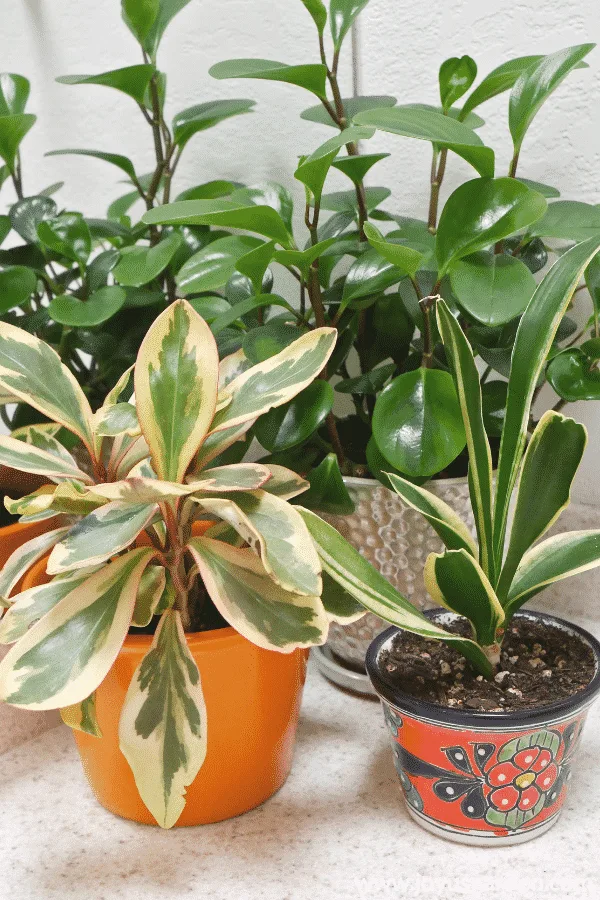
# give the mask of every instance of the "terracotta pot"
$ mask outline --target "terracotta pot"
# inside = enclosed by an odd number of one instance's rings
[[[355,512],[346,516],[334,516],[320,513],[322,517],[331,524],[376,567],[400,593],[421,609],[431,608],[433,604],[425,588],[422,573],[428,554],[444,549],[441,540],[422,515],[405,505],[398,495],[375,480],[345,477],[344,481],[355,504]],[[387,623],[372,613],[368,613],[356,622],[345,626],[331,623],[327,645],[314,651],[321,671],[329,678],[344,687],[366,693],[372,693],[370,682],[365,673],[365,657],[369,646],[375,637],[388,627]],[[450,505],[474,532],[475,528],[469,497],[467,478],[435,479],[427,483],[427,489]]]
[[[600,690],[600,643],[585,630],[553,616],[535,612],[521,612],[515,617],[541,621],[546,627],[575,636],[594,653],[596,665],[595,675],[585,689],[572,696],[532,710],[483,713],[451,708],[417,699],[399,690],[380,662],[381,651],[389,644],[399,629],[391,628],[376,638],[367,655],[367,670],[382,703],[385,719],[390,732],[395,764],[409,813],[421,826],[437,835],[466,844],[485,846],[499,846],[524,842],[544,833],[556,822],[564,802],[582,730],[589,708]],[[435,611],[429,616],[442,625],[457,617],[446,611]]]
[[[259,648],[229,628],[187,635],[188,646],[199,668],[207,710],[208,748],[206,759],[196,778],[187,790],[186,805],[176,826],[207,824],[239,815],[261,804],[283,785],[290,771],[306,669],[307,651],[301,650],[286,654]],[[114,665],[96,692],[96,711],[102,739],[77,731],[73,732],[87,778],[97,799],[109,811],[138,823],[157,824],[141,800],[130,767],[119,749],[118,726],[122,706],[135,670],[150,647],[152,636],[129,635]],[[44,559],[27,575],[28,587],[46,580]]]

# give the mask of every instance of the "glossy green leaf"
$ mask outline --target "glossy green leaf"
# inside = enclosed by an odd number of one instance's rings
[[[60,713],[63,723],[72,729],[86,733],[96,737],[102,737],[102,733],[97,720],[95,701],[95,691],[92,694],[80,702],[60,709]]]
[[[515,149],[519,151],[528,128],[542,105],[559,86],[571,71],[576,68],[588,53],[594,48],[595,44],[583,44],[562,50],[544,57],[534,65],[526,69],[515,83],[511,93],[509,108],[509,125]]]
[[[536,287],[535,279],[526,265],[515,257],[481,251],[454,262],[450,272],[451,286],[457,300],[464,311],[482,324],[490,326],[502,325],[521,315],[529,302]]]
[[[182,266],[176,276],[176,282],[179,293],[184,296],[195,293],[211,291],[221,288],[226,284],[235,270],[238,260],[256,248],[264,246],[262,241],[254,237],[240,235],[218,239],[196,253]]]
[[[320,427],[333,406],[334,394],[330,384],[322,380],[316,380],[288,403],[273,410],[259,418],[254,428],[254,434],[264,448],[273,453],[280,452],[303,442]]]
[[[312,263],[321,256],[324,252],[338,243],[338,238],[333,237],[319,242],[303,251],[297,250],[280,250],[275,252],[273,256],[274,261],[279,263],[287,267],[297,267],[306,277]]]
[[[544,414],[535,428],[524,457],[517,493],[507,552],[498,585],[498,594],[502,603],[508,594],[515,572],[525,553],[552,525],[570,502],[570,491],[587,443],[587,435],[584,426],[553,411]]]
[[[392,363],[374,368],[370,371],[356,377],[342,380],[335,385],[335,390],[340,393],[361,395],[368,394],[377,394],[384,386],[387,380],[392,376],[396,369],[396,365]]]
[[[221,197],[230,195],[236,188],[236,183],[225,180],[214,180],[185,190],[176,196],[175,201],[192,200],[215,199]]]
[[[262,291],[263,280],[267,269],[273,257],[275,249],[275,242],[271,241],[259,245],[243,255],[239,257],[236,263],[236,270],[251,279],[256,294],[260,294]]]
[[[160,6],[160,0],[121,0],[121,9],[123,19],[140,44],[144,46],[147,38],[158,15]]]
[[[445,205],[440,218],[437,236],[436,252],[441,278],[456,260],[485,248],[532,224],[544,214],[547,204],[543,197],[512,178],[501,178],[493,179],[483,178],[466,182],[452,193]]]
[[[508,382],[500,380],[488,381],[481,385],[482,393],[482,410],[485,429],[488,436],[495,437],[501,436],[504,423],[506,406]]]
[[[121,285],[139,287],[152,281],[160,275],[168,265],[183,240],[179,233],[172,233],[153,247],[138,246],[130,246],[122,249],[119,261],[113,270],[114,279]]]
[[[373,433],[380,451],[396,469],[413,476],[429,476],[439,473],[462,452],[466,442],[460,407],[451,375],[439,370],[421,368],[398,376],[378,397],[373,416]]]
[[[434,602],[466,617],[473,625],[479,646],[488,647],[495,644],[497,631],[504,620],[504,611],[484,570],[470,554],[462,549],[446,551],[440,554],[433,553],[428,556],[424,572],[425,585]]]
[[[397,102],[396,98],[388,95],[375,95],[371,96],[359,96],[346,98],[342,98],[342,104],[344,108],[347,122],[349,122],[360,112],[367,110],[395,106]],[[334,127],[338,127],[322,104],[321,103],[307,109],[302,112],[300,117],[305,120]]]
[[[378,153],[376,154],[362,154],[355,156],[347,156],[338,158],[333,161],[332,166],[342,172],[349,177],[354,184],[360,184],[374,165],[378,162],[392,155],[388,153]]]
[[[353,119],[354,124],[374,127],[380,130],[420,140],[428,141],[452,150],[472,165],[482,176],[493,177],[494,171],[494,151],[485,146],[477,134],[464,124],[453,118],[434,111],[408,106],[371,110],[359,113]]]
[[[395,243],[385,238],[377,228],[370,223],[364,223],[364,233],[372,247],[385,259],[401,271],[405,275],[414,277],[423,260],[423,255],[402,243]]]
[[[133,164],[130,159],[122,155],[100,151],[80,149],[63,149],[46,152],[45,156],[74,155],[81,155],[99,159],[109,163],[119,168],[123,171],[132,179],[136,179],[136,173]],[[135,197],[139,197],[139,194],[136,190]]]
[[[295,178],[303,183],[312,193],[316,201],[320,200],[324,184],[329,170],[340,148],[355,141],[372,138],[375,129],[369,128],[349,127],[323,144],[309,156],[303,159],[294,174]]]
[[[183,225],[201,224],[237,228],[257,233],[276,241],[287,247],[291,239],[287,229],[280,215],[271,206],[240,206],[229,200],[191,200],[167,204],[149,211],[141,218],[144,223],[150,225],[160,225],[164,224]]]
[[[517,180],[529,188],[538,192],[547,199],[554,199],[560,197],[560,191],[554,187],[540,182],[518,176]]]
[[[22,75],[10,73],[0,73],[0,117],[24,113],[30,90],[30,81]]]
[[[402,499],[404,503],[421,514],[437,533],[449,550],[458,550],[463,549],[473,556],[477,555],[477,548],[469,529],[452,508],[431,491],[410,482],[398,475],[389,473],[389,485]]]
[[[236,373],[240,374],[252,365],[260,363],[275,355],[295,341],[306,329],[300,331],[297,325],[283,318],[276,318],[249,331],[243,338],[242,351],[248,363]]]
[[[439,72],[439,78],[440,96],[443,108],[448,109],[469,90],[477,75],[477,66],[475,62],[470,56],[465,55],[461,57],[453,57],[442,63]]]
[[[22,113],[0,116],[0,156],[6,164],[11,173],[14,171],[16,156],[18,152],[20,144],[26,135],[33,126],[36,120],[36,115]]]
[[[321,209],[334,212],[343,213],[351,213],[355,219],[358,211],[357,199],[355,190],[340,191],[322,195],[321,201]],[[367,210],[370,215],[374,210],[390,196],[391,192],[389,188],[379,187],[365,187],[365,198]]]
[[[302,494],[302,505],[307,508],[319,511],[325,514],[336,515],[348,515],[354,512],[355,507],[341,474],[338,461],[334,453],[330,453],[323,459],[321,463],[310,471],[307,477],[310,487],[308,491]]]
[[[595,400],[600,399],[600,371],[595,363],[580,348],[571,348],[563,351],[554,356],[547,367],[546,374],[547,379],[558,395],[564,400],[571,402],[582,400]]]
[[[115,285],[101,288],[84,301],[67,294],[58,295],[53,298],[49,306],[49,313],[56,322],[73,327],[92,327],[98,325],[114,316],[124,304],[126,299],[126,293],[124,289]]]
[[[240,206],[268,206],[275,210],[284,222],[289,234],[293,234],[293,199],[289,190],[277,182],[271,181],[265,181],[246,186],[238,186],[229,199]]]
[[[38,226],[37,231],[39,240],[48,248],[61,255],[76,262],[81,266],[85,265],[91,252],[92,240],[88,226],[81,213],[64,213],[54,218],[42,221]]]
[[[230,325],[243,316],[263,307],[274,306],[282,307],[292,312],[292,308],[288,302],[277,295],[271,294],[262,294],[249,297],[232,306],[230,309],[216,317],[211,324],[211,329],[214,335],[219,335]]]
[[[158,11],[144,38],[143,46],[152,58],[155,58],[160,42],[166,29],[174,17],[183,9],[187,6],[190,0],[159,0],[158,5]],[[125,20],[129,26],[128,18],[124,16]]]
[[[465,103],[461,112],[461,119],[466,118],[469,113],[478,106],[490,99],[512,88],[515,83],[524,71],[540,61],[543,57],[538,55],[521,57],[509,61],[500,65],[485,77],[482,81],[473,91]]]
[[[600,232],[600,207],[587,203],[575,201],[559,201],[548,205],[546,213],[528,229],[530,234],[548,238],[562,239],[575,242],[579,242],[595,236]]]
[[[229,302],[219,295],[211,296],[191,297],[188,302],[197,313],[210,324],[220,315],[227,312],[232,308]]]
[[[322,0],[301,0],[301,1],[309,13],[315,24],[319,33],[322,34],[327,23],[328,15],[326,7]]]
[[[332,37],[335,49],[339,51],[346,36],[356,19],[368,3],[368,0],[330,0],[330,25]]]
[[[35,271],[24,266],[9,266],[0,272],[0,315],[13,308],[20,306],[28,300],[36,288],[37,278]]]
[[[326,98],[326,67],[321,64],[289,65],[284,63],[261,59],[232,59],[218,63],[210,68],[209,74],[216,79],[246,78],[277,81],[302,87],[315,94],[320,98]]]
[[[350,302],[370,295],[382,293],[390,286],[397,283],[404,277],[405,273],[395,265],[382,257],[378,250],[373,248],[367,250],[353,263],[348,272],[344,283],[343,298],[343,307],[347,306]]]
[[[255,101],[243,99],[227,99],[207,102],[190,107],[177,114],[173,120],[173,135],[175,143],[182,147],[197,133],[212,127],[231,117],[250,112],[255,105]]]
[[[95,75],[74,75],[62,76],[55,79],[60,83],[70,85],[97,85],[111,87],[131,97],[139,104],[143,105],[150,82],[156,70],[153,65],[141,64],[118,69]]]
[[[536,290],[521,320],[515,341],[509,382],[505,424],[500,448],[494,517],[494,536],[497,552],[503,547],[508,509],[525,445],[533,394],[561,321],[570,302],[575,289],[587,267],[600,248],[600,237],[583,242],[572,248],[557,260]]]
[[[32,196],[17,202],[10,209],[9,214],[12,227],[27,243],[38,243],[37,227],[43,221],[55,217],[58,211],[56,203],[50,198],[39,196]]]

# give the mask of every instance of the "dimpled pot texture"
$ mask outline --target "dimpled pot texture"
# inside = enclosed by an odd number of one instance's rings
[[[200,671],[207,712],[208,751],[204,764],[186,794],[186,806],[176,826],[207,824],[239,815],[261,804],[282,786],[290,772],[302,693],[306,672],[307,651],[299,650],[285,654],[258,648],[229,627],[212,631],[187,635],[188,645]],[[151,645],[152,636],[130,634],[107,677],[96,691],[96,714],[102,734],[101,739],[75,730],[74,735],[87,778],[98,801],[111,812],[137,822],[157,825],[154,819],[141,800],[129,765],[119,749],[118,726],[121,709],[134,672]],[[29,576],[30,585],[46,580],[44,560]]]
[[[433,604],[425,589],[422,572],[428,555],[443,549],[440,539],[421,514],[406,506],[397,494],[373,479],[345,478],[344,480],[355,506],[355,513],[346,516],[320,515],[332,525],[376,567],[400,593],[421,609],[431,608]],[[365,656],[372,640],[388,626],[383,620],[370,612],[357,621],[345,627],[333,622],[330,627],[327,647],[338,657],[353,667],[364,669]],[[426,488],[450,505],[473,531],[474,523],[466,478],[431,480]]]
[[[382,703],[385,720],[389,730],[396,769],[409,813],[424,828],[441,837],[467,844],[483,846],[500,846],[528,841],[548,830],[556,821],[566,797],[580,738],[588,710],[600,690],[600,644],[587,632],[558,618],[541,613],[525,612],[516,616],[540,619],[545,626],[575,635],[594,653],[595,674],[587,687],[572,696],[536,709],[485,713],[447,707],[417,699],[399,690],[380,663],[381,651],[390,644],[398,629],[390,628],[375,639],[367,655],[367,670]],[[429,615],[442,626],[454,618],[454,613],[435,611]]]

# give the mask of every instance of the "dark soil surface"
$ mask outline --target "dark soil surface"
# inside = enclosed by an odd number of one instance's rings
[[[474,672],[464,658],[453,648],[441,642],[429,640],[403,631],[394,638],[390,648],[381,652],[381,665],[397,688],[413,697],[449,707],[485,712],[534,709],[573,695],[585,688],[595,674],[595,664],[593,652],[575,637],[533,621],[515,619],[510,625],[503,642],[500,668],[494,679],[489,681]],[[451,630],[469,635],[469,624],[462,620]]]

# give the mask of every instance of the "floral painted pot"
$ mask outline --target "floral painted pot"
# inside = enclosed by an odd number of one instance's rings
[[[381,652],[391,641],[399,629],[391,628],[376,638],[367,655],[367,670],[382,704],[386,723],[390,733],[396,768],[409,813],[425,829],[441,837],[471,845],[496,846],[525,842],[545,832],[556,822],[566,797],[573,765],[586,716],[600,689],[600,643],[583,629],[552,616],[533,612],[521,612],[516,618],[527,617],[542,621],[545,626],[574,635],[593,651],[596,662],[595,675],[585,689],[572,696],[536,709],[507,712],[474,712],[463,709],[454,709],[417,699],[397,689],[379,661]],[[430,617],[443,626],[454,614],[435,610]]]
[[[400,496],[373,479],[344,477],[344,482],[355,505],[354,513],[344,516],[319,514],[340,532],[399,592],[416,606],[424,610],[434,605],[425,588],[422,573],[428,554],[443,550],[441,539],[420,513],[405,505]],[[372,693],[371,683],[365,674],[365,657],[369,646],[375,637],[388,627],[387,623],[372,613],[368,613],[350,625],[331,624],[326,646],[312,651],[322,672],[331,680],[344,687],[366,693]],[[426,484],[429,490],[450,505],[474,532],[474,521],[470,503],[467,478],[435,479]]]

